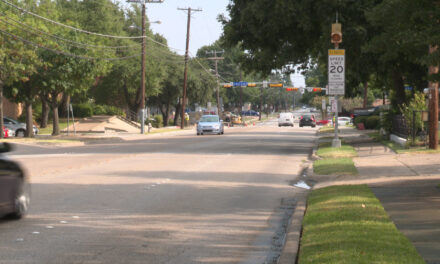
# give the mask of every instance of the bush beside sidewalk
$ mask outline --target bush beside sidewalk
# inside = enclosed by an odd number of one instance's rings
[[[329,137],[320,139],[315,158],[313,180],[318,182],[327,180],[327,184],[317,184],[309,195],[307,203],[307,208],[303,223],[303,232],[299,252],[299,263],[425,263],[411,242],[399,231],[390,219],[379,201],[367,185],[356,185],[356,179],[360,179],[362,175],[357,176],[357,170],[347,169],[354,165],[348,162],[343,166],[336,164],[341,164],[342,159],[350,160],[358,155],[352,153],[350,146],[345,140],[349,142],[354,138],[362,137],[360,145],[355,148],[362,152],[363,157],[378,154],[373,152],[380,148],[382,152],[387,152],[386,147],[371,146],[363,141],[368,142],[366,135],[361,135],[351,127],[349,133],[342,133],[343,149],[334,149],[324,142],[329,141]],[[375,157],[385,163],[387,159],[394,159],[397,154],[384,153],[388,156]],[[373,165],[384,165],[383,173],[387,175],[386,164],[369,164]],[[352,185],[330,186],[336,182],[340,184],[354,184]],[[373,177],[382,177],[377,172]],[[329,186],[331,187],[316,188],[320,186]],[[347,155],[347,157],[338,158],[342,155]],[[344,134],[349,134],[345,139]]]

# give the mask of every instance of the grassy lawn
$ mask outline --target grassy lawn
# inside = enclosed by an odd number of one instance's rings
[[[319,133],[334,133],[335,131],[334,132],[334,127],[330,126],[323,126],[325,127],[321,127],[319,130]]]
[[[315,174],[324,175],[330,175],[334,174],[341,175],[355,175],[359,174],[351,158],[326,158],[328,159],[323,159],[314,161],[313,165],[313,169]]]
[[[428,149],[423,146],[416,146],[406,147],[402,146],[399,144],[389,140],[384,140],[380,135],[378,132],[371,132],[373,133],[368,133],[368,136],[372,138],[386,146],[390,148],[394,151],[399,154],[410,153],[440,153],[440,149],[436,150]],[[440,139],[440,134],[439,137]]]
[[[52,122],[49,122],[47,127],[45,128],[40,128],[39,134],[45,135],[49,135],[52,134],[53,127]],[[67,128],[67,119],[61,119],[60,118],[59,123],[60,130]],[[72,121],[70,121],[70,125],[72,125]]]
[[[358,263],[363,263],[367,264],[374,263],[399,264],[405,263],[412,264],[425,263],[413,246],[403,234],[398,231],[393,223],[389,218],[378,200],[366,185],[354,185],[350,186],[335,186],[313,191],[309,197],[307,211],[303,223],[303,231],[299,254],[299,264],[314,263],[318,264],[327,263],[349,264]]]
[[[147,135],[150,134],[154,134],[170,132],[180,131],[183,129],[177,128],[156,128],[152,130],[151,131],[150,133],[146,132],[145,134]],[[187,130],[191,128],[189,128],[184,128],[184,130]],[[147,127],[146,130],[148,129]]]
[[[329,142],[323,142],[319,144],[319,148],[317,152],[317,155],[323,158],[338,158],[349,157],[353,157],[357,156],[357,153],[355,149],[351,146],[346,144],[342,144],[341,148],[335,148],[331,147],[331,143]]]

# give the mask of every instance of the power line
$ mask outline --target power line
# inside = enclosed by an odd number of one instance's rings
[[[57,54],[63,55],[76,58],[90,60],[106,60],[110,61],[115,60],[121,60],[133,58],[140,56],[140,54],[132,56],[121,57],[113,58],[101,58],[95,57],[81,56],[66,52],[53,49],[44,46],[25,39],[15,35],[7,32],[0,29],[0,33],[2,33],[8,36],[19,40],[26,44],[31,45],[35,47],[47,50],[53,52]]]
[[[120,36],[110,35],[92,32],[73,27],[47,18],[36,14],[25,9],[15,5],[9,2],[4,0],[0,0],[2,2],[12,7],[21,11],[22,12],[27,13],[38,18],[57,25],[60,26],[64,27],[83,33],[93,35],[104,37],[112,38],[125,39],[141,39],[144,37],[142,36],[132,36],[134,37],[126,36]]]
[[[35,28],[19,21],[5,15],[3,14],[5,13],[0,13],[10,20],[11,20],[21,25],[30,29],[30,30],[26,29],[23,28],[18,25],[12,24],[6,21],[1,18],[0,19],[2,22],[15,27],[32,34],[37,35],[40,33],[47,36],[51,38],[57,39],[68,43],[72,46],[84,48],[90,48],[111,49],[122,49],[135,47],[139,47],[139,44],[134,45],[120,46],[109,46],[93,45],[74,41],[60,37]],[[37,32],[32,32],[31,30],[36,31]]]

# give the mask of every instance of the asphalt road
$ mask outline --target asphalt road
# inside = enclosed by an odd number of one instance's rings
[[[68,263],[269,263],[276,256],[286,217],[291,215],[295,205],[295,197],[303,189],[291,186],[299,177],[312,150],[316,129],[293,127],[278,127],[274,121],[253,127],[226,129],[223,136],[174,135],[77,147],[44,147],[19,145],[11,157],[20,161],[30,172],[32,185],[32,200],[31,209],[27,217],[19,221],[0,221],[0,263]]]

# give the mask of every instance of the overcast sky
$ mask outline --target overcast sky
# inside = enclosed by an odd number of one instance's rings
[[[202,12],[193,12],[191,20],[190,39],[189,49],[192,57],[196,55],[198,49],[205,45],[209,45],[216,41],[222,35],[222,25],[218,22],[217,17],[220,14],[228,15],[226,10],[229,0],[164,0],[163,3],[147,3],[147,16],[150,21],[161,21],[161,24],[150,24],[154,33],[158,33],[164,36],[168,41],[169,47],[176,49],[179,54],[183,55],[185,50],[186,41],[187,15],[186,11],[178,10],[178,8],[183,8],[202,9]],[[296,74],[291,76],[293,82],[295,86],[304,86],[304,79],[302,75]],[[120,0],[116,0],[122,3],[126,3],[128,1]]]

